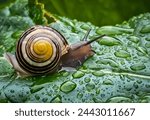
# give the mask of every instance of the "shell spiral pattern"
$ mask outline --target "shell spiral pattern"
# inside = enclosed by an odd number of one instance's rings
[[[37,75],[38,74],[52,73],[52,72],[56,71],[59,67],[60,60],[62,55],[65,55],[63,54],[67,53],[67,46],[68,44],[64,37],[57,31],[54,29],[49,27],[43,26],[34,26],[23,33],[18,42],[17,46],[16,55],[16,59],[21,68],[25,70],[26,72]]]

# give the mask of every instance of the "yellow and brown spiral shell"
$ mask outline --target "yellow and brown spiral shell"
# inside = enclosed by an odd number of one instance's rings
[[[27,72],[31,74],[36,74],[34,75],[40,74],[51,73],[55,71],[59,68],[61,56],[67,53],[67,46],[68,44],[64,37],[57,31],[54,29],[49,27],[43,26],[34,26],[23,33],[18,42],[17,46],[16,55],[16,59],[20,67]]]

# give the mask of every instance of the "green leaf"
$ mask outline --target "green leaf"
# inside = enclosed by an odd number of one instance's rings
[[[144,27],[150,25],[150,13],[142,14],[138,16],[131,18],[129,21],[119,25],[100,28],[95,26],[88,22],[88,23],[81,22],[58,16],[56,22],[49,24],[49,26],[54,28],[58,30],[67,40],[71,44],[78,42],[81,40],[89,28],[93,29],[92,30],[89,36],[89,40],[101,34],[114,33],[107,36],[107,37],[92,44],[92,49],[97,53],[90,58],[79,68],[73,71],[69,71],[63,70],[59,71],[52,75],[32,77],[22,78],[18,77],[10,64],[6,60],[3,56],[4,52],[9,52],[14,53],[15,51],[16,43],[22,32],[33,25],[37,24],[37,20],[43,24],[42,18],[48,20],[48,17],[40,16],[40,20],[36,15],[32,17],[30,11],[30,6],[28,6],[28,2],[25,0],[21,2],[18,1],[6,8],[0,12],[0,81],[0,102],[70,102],[150,102],[150,47],[146,47],[150,44],[149,36],[150,38],[149,27]],[[20,13],[16,11],[22,10],[20,9],[25,8],[23,14],[18,14]],[[42,10],[36,7],[34,12]],[[102,30],[102,33],[97,31]],[[114,28],[116,29],[109,29]]]

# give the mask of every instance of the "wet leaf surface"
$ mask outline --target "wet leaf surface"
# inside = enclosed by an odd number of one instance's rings
[[[21,78],[17,76],[14,70],[8,62],[4,59],[3,55],[5,52],[9,52],[14,53],[15,51],[16,43],[22,32],[35,24],[28,14],[28,9],[26,1],[24,4],[26,8],[23,14],[19,14],[12,9],[15,9],[16,11],[20,10],[19,4],[22,4],[18,2],[5,9],[5,12],[0,12],[0,71],[0,102],[69,102],[150,102],[150,48],[149,46],[150,42],[149,38],[150,38],[149,26],[150,22],[150,14],[148,13],[139,15],[139,16],[131,18],[129,21],[124,24],[113,26],[96,27],[90,23],[79,22],[76,20],[71,20],[67,18],[62,17],[58,17],[57,22],[49,24],[49,26],[54,28],[64,35],[64,36],[70,44],[72,44],[80,41],[89,28],[93,29],[92,30],[89,36],[89,40],[99,35],[104,34],[108,35],[102,41],[100,40],[94,43],[92,43],[92,47],[96,54],[87,60],[82,66],[75,70],[71,71],[61,70],[54,74],[45,76],[29,77],[25,78]]]

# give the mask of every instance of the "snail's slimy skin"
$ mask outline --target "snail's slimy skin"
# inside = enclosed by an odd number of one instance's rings
[[[95,41],[104,36],[100,36],[90,41],[86,41],[89,34],[89,30],[87,33],[84,38],[84,41],[71,45],[69,45],[67,41],[64,37],[63,35],[53,28],[44,26],[33,26],[24,32],[21,36],[17,44],[15,55],[14,55],[10,53],[5,53],[5,57],[8,61],[14,68],[19,75],[22,76],[30,76],[41,75],[50,74],[55,72],[59,70],[63,67],[71,67],[75,68],[81,65],[86,59],[94,54],[90,44],[91,43]]]
[[[9,53],[5,53],[4,56],[6,59],[10,64],[10,65],[14,66],[13,67],[16,71],[18,75],[24,77],[29,76],[33,76],[31,74],[23,70],[19,65],[16,59],[15,55]]]

